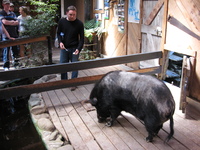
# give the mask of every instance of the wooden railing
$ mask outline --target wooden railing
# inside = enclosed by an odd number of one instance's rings
[[[51,37],[48,35],[43,35],[45,36],[31,37],[27,37],[17,38],[14,40],[12,40],[0,41],[0,48],[2,48],[12,46],[20,45],[28,43],[32,43],[42,41],[47,41],[48,49],[48,54],[49,64],[52,64],[52,50],[51,41]]]
[[[183,60],[182,65],[180,88],[181,89],[180,98],[179,109],[182,110],[183,113],[185,113],[185,111],[187,103],[187,97],[190,97],[190,90],[193,89],[191,83],[192,79],[194,75],[195,71],[197,52],[196,50],[187,49],[183,49],[179,47],[174,46],[165,44],[164,47],[164,51],[172,51],[181,54],[185,55],[183,56]]]
[[[64,64],[59,64],[53,65],[43,66],[32,68],[23,69],[6,71],[7,72],[0,72],[0,81],[7,80],[9,80],[19,78],[25,78],[37,76],[41,76],[50,74],[61,73],[64,71],[68,71],[81,70],[100,67],[115,65],[120,64],[124,64],[132,62],[143,61],[145,60],[161,58],[162,56],[162,52],[160,51],[155,51],[157,52],[142,53],[116,57],[111,58],[95,59],[96,60],[81,61],[72,63]],[[0,91],[0,97],[2,98],[6,98],[23,95],[27,95],[32,93],[36,93],[45,91],[69,87],[93,83],[101,78],[104,75],[99,75],[95,76],[92,76],[73,79],[67,80],[63,80],[37,84],[26,85],[13,87],[2,89]],[[130,70],[133,72],[143,73],[148,74],[152,74],[161,73],[161,66],[156,66],[150,68],[135,70]]]

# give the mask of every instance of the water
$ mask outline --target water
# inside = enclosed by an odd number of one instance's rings
[[[29,112],[28,106],[28,102],[29,96],[21,96],[19,97],[7,99],[6,100],[0,99],[0,149],[3,150],[46,150],[46,149],[41,139],[32,122]]]
[[[22,150],[20,149],[28,150],[32,150],[36,149],[39,150],[45,150],[45,148],[33,124],[29,114],[28,106],[27,101],[28,101],[28,97],[24,97],[18,98],[13,98],[5,100],[1,100],[0,103],[0,149],[3,150]]]

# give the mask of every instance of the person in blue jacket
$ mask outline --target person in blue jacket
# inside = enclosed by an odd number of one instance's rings
[[[18,38],[18,27],[19,23],[14,12],[9,11],[10,7],[10,0],[4,0],[2,1],[3,9],[0,13],[0,19],[11,37],[16,38]],[[19,50],[18,46],[14,46],[10,47],[7,47],[3,48],[3,58],[4,66],[3,64],[4,70],[8,70],[10,68],[9,53],[11,47],[12,49],[12,56],[14,59],[14,66],[16,67],[18,64]],[[8,39],[7,37],[3,37],[3,40],[7,40]]]

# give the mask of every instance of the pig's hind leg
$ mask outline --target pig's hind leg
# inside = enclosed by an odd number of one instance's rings
[[[153,137],[157,135],[159,131],[162,127],[162,124],[160,124],[160,121],[154,118],[155,119],[145,119],[144,121],[146,129],[148,133],[148,137],[147,135],[146,140],[148,142],[152,142],[153,141]],[[151,118],[153,118],[152,116]]]

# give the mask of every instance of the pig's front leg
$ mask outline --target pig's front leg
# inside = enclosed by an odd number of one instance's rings
[[[121,109],[120,109],[117,107],[111,107],[110,112],[111,116],[110,117],[106,123],[106,126],[111,127],[116,119],[120,114],[121,113]]]

